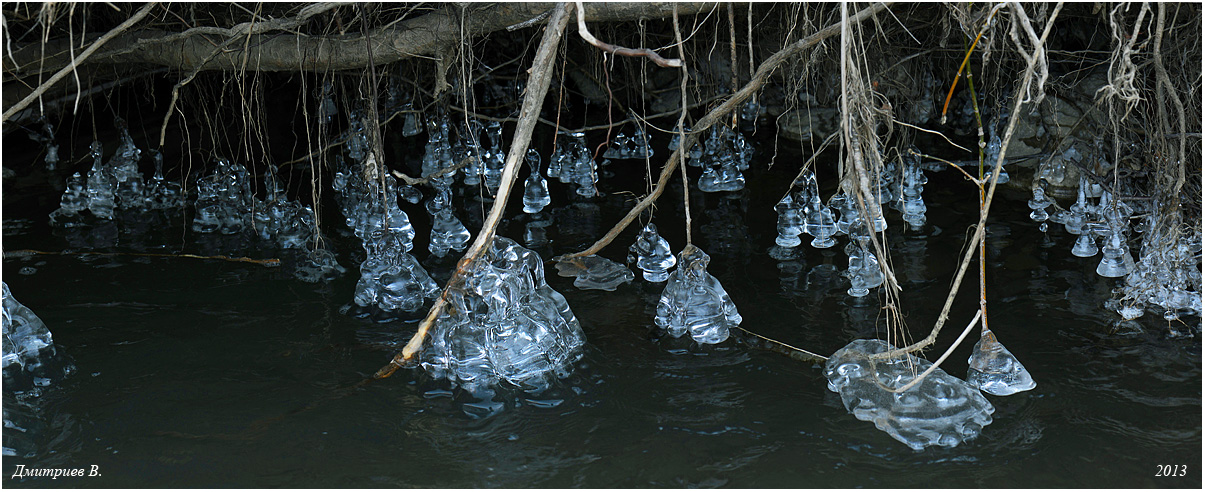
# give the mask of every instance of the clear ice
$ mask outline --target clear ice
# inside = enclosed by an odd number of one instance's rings
[[[47,327],[33,311],[16,300],[12,295],[6,283],[0,282],[3,286],[3,311],[2,315],[3,343],[3,382],[6,391],[22,391],[32,389],[36,379],[62,377],[69,368],[62,367],[54,361],[56,353],[51,333]]]
[[[673,254],[667,241],[658,234],[656,226],[650,222],[641,231],[630,249],[631,253],[635,258],[636,266],[642,270],[644,279],[650,282],[662,282],[669,278],[668,270],[676,266],[677,260]]]
[[[775,241],[777,245],[786,248],[792,248],[797,246],[802,243],[799,237],[803,232],[804,221],[802,215],[802,206],[796,203],[790,192],[785,196],[774,206],[778,213],[778,220],[777,225],[778,235]]]
[[[851,241],[846,250],[849,255],[849,267],[846,274],[851,283],[851,287],[847,290],[847,294],[854,297],[862,297],[868,294],[870,290],[879,286],[885,281],[877,259],[874,254],[867,249],[864,244],[855,245]]]
[[[1014,355],[999,342],[991,330],[984,330],[979,341],[973,347],[968,369],[967,382],[992,395],[1005,396],[1032,389],[1037,386],[1030,374]]]
[[[677,337],[689,333],[696,342],[707,344],[721,343],[728,338],[730,329],[739,325],[742,319],[735,305],[718,280],[706,271],[710,257],[693,245],[689,245],[679,254],[678,267],[670,276],[658,304],[655,322],[659,327],[666,330],[670,336]]]
[[[447,295],[449,306],[434,324],[428,347],[423,351],[422,367],[435,377],[448,379],[473,392],[504,381],[525,389],[545,388],[556,378],[567,374],[578,357],[585,338],[577,320],[563,296],[546,285],[542,261],[537,254],[504,237],[496,237],[482,256],[467,267],[462,288],[451,288]]]
[[[915,229],[925,225],[927,208],[922,195],[924,186],[928,181],[920,166],[919,157],[915,155],[909,155],[904,160],[903,172],[900,195],[894,205],[902,214],[904,220]]]
[[[534,214],[539,212],[551,202],[547,181],[541,174],[540,167],[540,155],[534,150],[528,149],[527,161],[530,174],[525,185],[523,197],[523,210],[525,213]]]
[[[906,385],[932,365],[929,361],[910,355],[905,358],[871,363],[868,356],[896,348],[882,340],[854,340],[833,354],[826,363],[824,370],[829,390],[839,393],[845,408],[860,420],[873,422],[877,428],[917,451],[932,445],[952,447],[978,436],[982,428],[992,422],[993,407],[975,386],[949,375],[938,367],[920,383],[901,393],[893,393],[882,388],[894,389]]]
[[[596,255],[570,258],[560,261],[556,264],[559,276],[575,278],[573,286],[585,290],[594,290],[615,291],[620,284],[630,282],[634,279],[634,273],[622,264]]]
[[[445,186],[436,186],[436,193],[426,205],[427,210],[432,216],[432,227],[431,236],[428,248],[432,255],[439,257],[445,256],[450,250],[459,251],[466,249],[471,239],[471,234],[460,220],[453,215],[453,207],[451,201],[451,190]]]
[[[746,170],[752,157],[752,150],[741,134],[723,125],[712,126],[711,134],[705,142],[701,158],[692,160],[697,161],[705,170],[698,183],[699,189],[705,192],[738,191],[744,188],[745,180],[741,171]]]

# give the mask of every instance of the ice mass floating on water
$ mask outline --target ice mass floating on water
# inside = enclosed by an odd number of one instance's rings
[[[680,254],[677,268],[670,276],[657,306],[655,323],[673,337],[680,337],[688,333],[697,343],[714,344],[722,342],[729,337],[730,329],[739,325],[742,319],[735,305],[719,281],[705,270],[711,258],[699,248],[688,244]]]
[[[537,390],[568,373],[586,339],[579,324],[564,297],[546,284],[542,260],[537,254],[504,237],[495,237],[482,256],[466,267],[466,273],[459,285],[449,288],[447,295],[449,306],[434,324],[429,343],[422,356],[422,367],[434,376],[450,380],[471,391],[504,382],[529,390]]]
[[[952,447],[978,436],[983,427],[991,423],[994,408],[976,387],[950,375],[938,368],[917,385],[900,393],[890,391],[904,386],[933,365],[928,361],[911,355],[880,361],[871,361],[868,356],[896,349],[882,340],[854,340],[834,353],[825,364],[824,370],[829,390],[839,393],[845,408],[859,420],[873,422],[877,428],[917,451],[933,445]]]

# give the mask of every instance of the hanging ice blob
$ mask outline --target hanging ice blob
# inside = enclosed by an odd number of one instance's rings
[[[999,342],[991,330],[984,330],[979,341],[973,347],[968,369],[967,382],[990,394],[1004,396],[1033,389],[1036,385],[1030,374],[1014,355]]]
[[[58,359],[50,330],[33,311],[16,300],[12,295],[6,283],[1,282],[3,298],[2,322],[3,340],[3,382],[6,391],[17,391],[36,390],[38,381],[60,378],[71,372],[72,368],[68,362]]]
[[[93,166],[87,177],[86,191],[89,199],[88,208],[95,217],[106,220],[111,220],[116,206],[116,184],[115,179],[109,169],[104,164],[102,160],[102,146],[99,141],[94,141],[91,145],[91,154],[93,158]]]
[[[1126,240],[1121,231],[1117,229],[1108,236],[1102,249],[1103,257],[1096,270],[1099,275],[1110,278],[1121,277],[1133,271],[1135,266],[1135,262],[1130,254]]]
[[[1096,255],[1098,251],[1096,244],[1091,235],[1086,232],[1079,235],[1077,240],[1071,250],[1072,254],[1078,257],[1091,257]]]
[[[431,239],[429,243],[429,250],[435,257],[444,257],[450,250],[463,251],[471,240],[471,234],[459,219],[453,215],[450,189],[445,186],[439,186],[436,191],[436,195],[425,205],[432,217],[432,226]]]
[[[803,227],[804,221],[801,215],[801,206],[794,201],[792,193],[788,192],[775,207],[778,214],[778,224],[777,222],[778,235],[775,241],[777,245],[786,248],[792,248],[798,246],[801,242],[799,235],[803,233]]]
[[[673,254],[667,241],[658,234],[656,226],[650,222],[640,232],[630,250],[635,259],[637,267],[641,269],[645,280],[651,282],[662,282],[669,278],[668,270],[676,265],[677,261]]]
[[[983,427],[991,423],[994,408],[975,386],[949,375],[938,367],[915,386],[898,393],[891,391],[904,387],[932,366],[932,362],[910,355],[879,361],[872,361],[869,356],[896,349],[882,340],[855,340],[832,355],[825,364],[824,372],[828,382],[828,390],[839,393],[846,409],[859,420],[873,422],[875,426],[916,451],[934,445],[952,447],[978,436]]]
[[[531,391],[545,387],[558,377],[566,375],[580,354],[585,337],[576,318],[562,295],[548,286],[545,280],[543,262],[537,254],[504,237],[496,237],[482,256],[466,266],[462,284],[449,288],[447,294],[448,308],[435,322],[428,347],[423,353],[421,366],[435,377],[449,379],[472,393],[503,381]]]
[[[848,249],[851,253],[849,257],[849,268],[846,273],[851,283],[851,287],[847,290],[847,294],[854,297],[862,297],[868,295],[870,290],[879,286],[885,281],[877,259],[873,253],[863,246],[859,245]]]
[[[529,149],[527,155],[527,161],[530,173],[525,185],[523,197],[523,212],[530,214],[534,214],[539,212],[551,202],[547,181],[540,173],[540,155],[534,150]]]
[[[706,271],[710,258],[704,252],[689,243],[679,255],[678,267],[670,276],[657,307],[655,322],[659,327],[666,330],[670,336],[678,337],[688,333],[697,343],[714,344],[722,342],[728,338],[730,329],[739,325],[742,319],[735,305],[718,280]]]

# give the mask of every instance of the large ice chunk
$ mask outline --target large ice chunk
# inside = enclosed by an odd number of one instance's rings
[[[735,305],[718,280],[706,271],[710,259],[708,255],[693,245],[689,245],[679,254],[678,267],[670,276],[657,307],[655,323],[675,338],[689,333],[696,342],[710,344],[720,343],[728,338],[730,328],[738,326],[742,320]]]
[[[951,447],[978,436],[982,428],[992,422],[993,407],[977,388],[936,368],[921,383],[899,394],[888,390],[903,387],[932,365],[929,361],[912,356],[872,363],[868,356],[896,348],[882,340],[856,340],[834,353],[827,362],[824,370],[830,390],[839,393],[847,410],[860,420],[873,422],[878,428],[917,451],[932,445]]]
[[[71,371],[71,366],[58,360],[50,330],[33,311],[16,300],[12,295],[6,283],[1,282],[3,293],[2,331],[3,335],[3,380],[6,391],[20,391],[33,389],[37,386],[44,386],[53,378],[60,378]]]
[[[585,339],[578,322],[562,295],[546,285],[542,261],[537,254],[504,237],[496,237],[482,256],[467,266],[463,283],[447,292],[448,307],[435,323],[428,348],[424,351],[422,366],[434,376],[449,379],[472,391],[503,381],[527,389],[543,388],[554,379],[568,372],[571,364],[578,358]]]

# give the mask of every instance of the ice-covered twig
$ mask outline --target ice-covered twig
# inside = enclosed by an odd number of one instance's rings
[[[557,5],[546,29],[532,64],[530,80],[524,99],[517,126],[502,175],[500,185],[492,208],[475,240],[460,261],[448,284],[419,326],[417,331],[401,352],[396,355],[391,362],[376,373],[375,379],[387,377],[413,359],[421,351],[426,335],[447,304],[448,290],[456,288],[469,266],[477,259],[494,238],[496,228],[501,218],[519,168],[524,159],[541,107],[550,85],[553,69],[552,61],[557,52],[557,47],[568,22],[567,6],[562,2]]]

